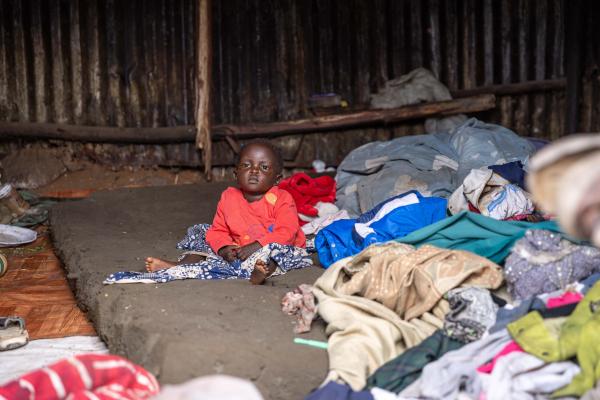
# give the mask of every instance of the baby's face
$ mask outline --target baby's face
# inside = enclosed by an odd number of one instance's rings
[[[242,149],[240,156],[240,161],[236,168],[235,172],[238,184],[242,192],[255,195],[259,195],[265,193],[278,182],[281,176],[276,160],[275,155],[269,147],[259,144],[250,144]]]

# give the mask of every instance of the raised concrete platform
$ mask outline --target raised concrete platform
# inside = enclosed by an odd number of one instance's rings
[[[327,351],[294,344],[292,318],[280,312],[280,301],[285,293],[302,283],[312,283],[323,272],[318,266],[294,272],[267,281],[267,285],[256,287],[245,281],[178,281],[165,284],[136,284],[103,286],[102,281],[108,274],[120,270],[143,270],[143,260],[148,255],[174,259],[178,254],[175,245],[185,233],[188,226],[202,222],[211,222],[220,194],[227,184],[212,184],[130,189],[97,193],[85,200],[60,203],[53,208],[51,218],[52,233],[55,246],[64,263],[80,304],[88,313],[98,332],[113,353],[122,355],[150,370],[164,383],[179,383],[201,375],[219,373],[228,374],[253,380],[266,399],[300,399],[321,383],[327,373]],[[325,340],[323,323],[316,322],[306,338]]]

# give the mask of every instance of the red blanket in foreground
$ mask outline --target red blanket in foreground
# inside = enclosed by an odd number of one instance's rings
[[[297,173],[292,176],[281,181],[278,186],[291,194],[295,201],[298,213],[313,217],[318,216],[318,211],[314,206],[317,202],[334,203],[336,194],[336,182],[331,176],[321,176],[316,178],[312,178],[308,175],[304,173]]]
[[[90,354],[83,354],[59,361],[49,366],[26,374],[0,387],[0,399],[12,400],[29,399],[44,400],[59,399],[82,400],[96,399],[100,400],[115,399],[133,400],[146,399],[159,393],[159,385],[154,376],[144,369],[123,358],[112,355]]]

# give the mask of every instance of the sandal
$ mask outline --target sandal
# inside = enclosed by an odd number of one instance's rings
[[[5,255],[1,254],[0,255],[0,277],[2,277],[6,272],[8,268],[8,261]]]
[[[25,321],[20,317],[0,317],[0,351],[11,350],[21,347],[28,343],[29,336],[27,331],[25,328]]]

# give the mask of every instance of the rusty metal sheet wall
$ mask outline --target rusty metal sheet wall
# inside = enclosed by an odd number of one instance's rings
[[[306,103],[310,94],[336,92],[356,108],[364,105],[381,84],[421,66],[432,70],[452,91],[480,86],[564,77],[564,0],[345,0],[213,0],[213,120],[217,123],[284,120],[311,115]],[[0,120],[52,122],[116,126],[173,126],[193,123],[195,0],[0,0]],[[479,115],[488,121],[500,123],[526,136],[554,138],[562,134],[564,122],[564,91],[498,97],[498,109]],[[387,128],[359,129],[347,132],[297,136],[279,140],[286,148],[287,158],[303,165],[316,157],[336,165],[350,149],[367,141],[424,131],[419,121]],[[123,146],[97,145],[96,152],[122,153],[105,157],[141,163],[196,165],[200,162],[192,147],[183,144],[176,152],[161,146]],[[587,130],[598,130],[600,122],[594,109],[600,90],[592,85],[583,93],[582,126]],[[226,164],[232,157],[226,145],[218,143],[215,154],[215,164]],[[598,81],[587,66],[589,79]]]

